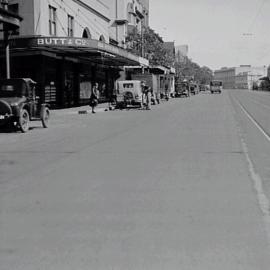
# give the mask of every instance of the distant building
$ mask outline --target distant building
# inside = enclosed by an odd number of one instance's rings
[[[170,58],[168,59],[172,67],[174,66],[175,62],[176,51],[175,50],[175,46],[174,42],[164,42],[163,45],[165,49],[167,52],[167,58]]]
[[[180,45],[175,47],[176,53],[176,61],[181,63],[186,61],[187,56],[188,58],[188,53],[189,49],[188,45]]]
[[[223,83],[223,87],[226,89],[252,89],[253,85],[258,79],[267,75],[267,67],[265,66],[257,67],[253,67],[250,65],[240,65],[242,66],[227,68],[225,67],[215,71],[214,74],[214,79],[217,80],[221,80]]]

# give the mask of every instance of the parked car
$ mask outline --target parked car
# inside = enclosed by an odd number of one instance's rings
[[[17,127],[23,132],[27,132],[29,129],[29,125],[30,121],[41,120],[43,127],[47,129],[48,125],[50,116],[50,112],[47,104],[41,104],[38,96],[36,96],[35,88],[36,84],[34,81],[29,78],[18,78],[14,79],[6,79],[0,80],[0,127],[10,123],[12,126]]]
[[[199,89],[197,84],[193,82],[191,82],[190,85],[190,93],[194,95],[198,94],[199,93]]]
[[[189,83],[187,82],[184,82],[176,84],[175,97],[188,97],[190,96],[189,87]]]
[[[203,92],[207,90],[206,85],[202,84],[199,85],[199,90]]]
[[[143,107],[143,97],[144,85],[142,81],[138,80],[127,80],[123,81],[118,81],[117,84],[116,108],[125,108],[128,106],[136,106]]]

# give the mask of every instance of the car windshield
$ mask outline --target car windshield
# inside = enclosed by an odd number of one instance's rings
[[[4,81],[0,81],[0,97],[6,97],[20,96],[25,95],[26,90],[26,86],[24,82],[23,81],[15,80],[2,80]]]
[[[220,81],[212,81],[211,84],[211,86],[222,86],[222,82]]]

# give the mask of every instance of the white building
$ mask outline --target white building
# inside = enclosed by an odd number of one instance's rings
[[[226,68],[221,68],[220,70],[216,70],[214,73],[214,79],[217,80],[221,80],[223,83],[223,87],[226,89],[252,89],[253,83],[257,81],[258,79],[267,75],[267,67],[265,66],[257,67],[253,67],[249,65],[242,65],[238,67]]]

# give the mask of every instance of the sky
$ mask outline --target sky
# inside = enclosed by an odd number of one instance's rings
[[[231,67],[249,64],[255,66],[270,65],[270,0],[150,0],[150,27],[156,31],[166,41],[175,41],[175,45],[180,45],[187,44],[189,47],[189,57],[195,62],[202,66],[207,66],[214,70],[223,67]]]

